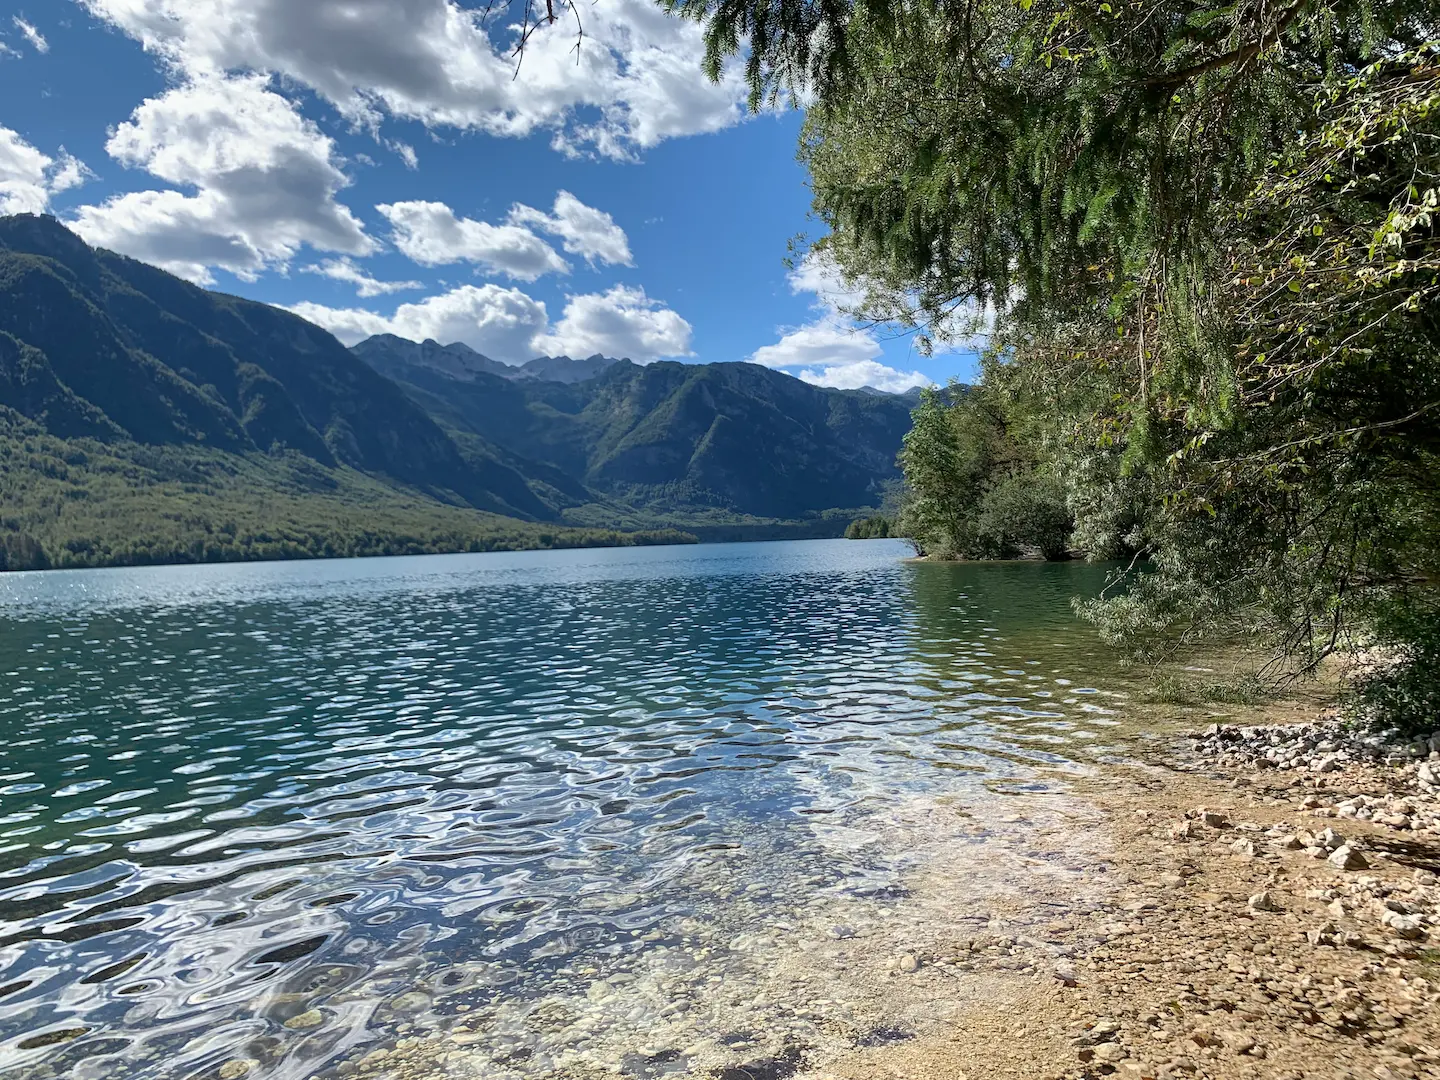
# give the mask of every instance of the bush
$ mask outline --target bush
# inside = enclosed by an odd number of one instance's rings
[[[1396,728],[1406,735],[1428,734],[1440,728],[1440,609],[1418,609],[1409,603],[1397,603],[1394,607],[1379,614],[1376,619],[1378,651],[1385,657],[1355,680],[1346,702],[1346,711],[1352,719],[1367,726]]]
[[[891,536],[891,528],[889,520],[883,516],[877,515],[852,521],[846,530],[845,537],[852,540],[865,539],[887,538]]]
[[[1048,560],[1066,559],[1073,524],[1062,487],[1050,477],[1037,474],[1012,473],[989,485],[981,499],[975,523],[976,545],[989,558],[1011,558],[1021,554],[1037,554]]]

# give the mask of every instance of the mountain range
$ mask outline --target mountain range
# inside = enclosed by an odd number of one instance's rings
[[[130,561],[159,561],[156,547],[188,539],[190,557],[212,557],[242,530],[216,533],[235,504],[251,508],[244,528],[266,535],[264,504],[284,505],[293,532],[313,548],[337,520],[354,549],[385,548],[367,520],[417,533],[419,549],[444,548],[435,521],[449,529],[582,542],[556,529],[750,528],[842,530],[850,511],[876,507],[891,480],[913,402],[900,396],[814,387],[785,374],[743,363],[639,365],[623,359],[543,357],[512,367],[465,347],[379,336],[347,349],[333,335],[285,310],[204,289],[122,255],[91,248],[52,217],[21,215],[0,219],[0,461],[0,536],[21,534],[73,563],[117,561],[114,522],[140,522],[137,498],[167,521],[168,538],[129,554]]]

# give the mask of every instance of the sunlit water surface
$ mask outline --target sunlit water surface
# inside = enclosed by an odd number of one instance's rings
[[[460,1043],[496,1040],[477,1075],[548,1075],[596,1044],[596,1021],[570,1023],[563,1046],[547,1044],[535,1003],[604,1000],[652,962],[715,963],[757,921],[785,928],[819,896],[876,906],[904,896],[905,853],[876,840],[903,802],[944,797],[984,806],[1053,787],[1102,745],[1117,700],[1098,646],[1070,615],[1070,597],[1099,589],[1104,571],[1079,565],[922,565],[896,541],[782,543],[0,575],[0,1071],[22,1077],[206,1078],[248,1061],[251,1076],[301,1079],[479,1009],[490,1021]],[[687,1061],[675,1048],[605,1068],[656,1076]],[[658,1010],[684,1011],[684,981],[651,975]],[[652,1024],[642,1002],[608,1023]]]

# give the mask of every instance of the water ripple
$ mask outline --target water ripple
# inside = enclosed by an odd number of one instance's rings
[[[390,999],[408,993],[427,1010],[485,995],[534,993],[581,957],[621,956],[698,911],[700,894],[780,897],[807,881],[882,878],[874,853],[812,843],[818,822],[842,838],[849,814],[871,810],[895,791],[988,791],[1034,784],[1081,759],[1109,719],[1109,699],[1068,619],[1068,596],[1100,583],[1092,567],[914,567],[895,543],[814,543],[11,575],[0,579],[0,722],[8,735],[0,754],[0,1068],[73,1077],[206,1077],[231,1057],[267,1061],[267,1077],[309,1077],[403,1020]],[[697,890],[695,868],[715,865],[722,878]],[[731,852],[753,852],[741,871],[724,868]]]

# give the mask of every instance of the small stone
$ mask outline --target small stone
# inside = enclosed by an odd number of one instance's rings
[[[1228,827],[1228,821],[1223,815],[1206,810],[1201,810],[1198,816],[1201,823],[1208,827],[1216,829],[1222,829]]]
[[[1256,1045],[1254,1038],[1242,1031],[1222,1031],[1221,1041],[1236,1054],[1245,1054],[1252,1050]]]
[[[1235,854],[1251,858],[1255,857],[1257,853],[1257,849],[1254,843],[1247,839],[1242,839],[1232,842],[1231,849]]]
[[[218,1074],[221,1080],[235,1080],[246,1075],[256,1063],[250,1060],[242,1059],[233,1059],[224,1063],[221,1067]]]
[[[1329,863],[1343,870],[1354,870],[1365,869],[1369,867],[1368,861],[1357,851],[1347,845],[1343,845],[1332,852],[1327,859]]]
[[[856,936],[856,932],[853,927],[842,924],[837,924],[829,928],[828,932],[831,937],[840,940],[852,938]]]
[[[1193,822],[1187,820],[1179,823],[1173,826],[1170,831],[1171,838],[1177,840],[1186,840],[1198,838],[1201,834]]]
[[[1269,891],[1263,891],[1249,897],[1248,905],[1252,910],[1266,912],[1279,911],[1278,907]]]
[[[1075,987],[1078,983],[1078,974],[1074,967],[1067,964],[1060,963],[1056,965],[1054,969],[1054,975],[1057,980],[1065,986],[1070,987]]]
[[[1097,1045],[1094,1050],[1095,1059],[1103,1063],[1116,1064],[1128,1056],[1127,1051],[1119,1043],[1108,1042]]]
[[[324,1015],[317,1009],[312,1009],[286,1020],[283,1026],[287,1029],[294,1030],[305,1030],[316,1027],[323,1023]]]
[[[903,973],[913,973],[918,970],[920,965],[918,960],[912,953],[905,953],[899,958],[898,965],[898,969]]]
[[[1417,915],[1394,914],[1384,921],[1399,937],[1409,940],[1419,940],[1425,936],[1424,924],[1422,918]]]
[[[429,1007],[431,1003],[431,997],[421,992],[413,991],[401,995],[390,1002],[392,1010],[399,1012],[419,1012]]]

